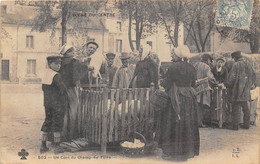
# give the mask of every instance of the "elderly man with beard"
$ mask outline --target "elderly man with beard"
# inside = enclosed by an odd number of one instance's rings
[[[129,83],[130,85],[131,80],[133,77],[134,72],[134,68],[131,64],[129,67],[129,59],[130,57],[128,53],[122,52],[120,57],[119,58],[121,59],[122,65],[120,68],[118,68],[115,74],[113,81],[112,87],[117,88],[129,88]]]
[[[100,72],[102,72],[103,83],[104,82],[106,83],[108,87],[112,87],[112,84],[114,76],[117,70],[117,67],[114,65],[113,65],[115,57],[115,54],[113,53],[107,53],[106,56],[106,63],[103,63],[101,67]]]

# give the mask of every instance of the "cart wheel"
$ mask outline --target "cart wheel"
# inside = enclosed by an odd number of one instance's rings
[[[255,121],[250,121],[251,126],[252,125],[255,125]]]

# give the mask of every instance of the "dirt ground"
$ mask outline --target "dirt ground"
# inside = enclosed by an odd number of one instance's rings
[[[0,90],[1,88],[0,133],[0,164],[19,163],[85,163],[140,163],[144,164],[149,163],[175,163],[171,161],[166,161],[161,158],[162,151],[159,148],[153,155],[136,158],[130,158],[123,155],[119,152],[109,152],[105,155],[103,155],[98,151],[88,151],[73,153],[65,153],[57,155],[54,155],[53,150],[43,155],[39,153],[41,141],[41,134],[40,129],[44,119],[43,97],[40,85],[32,85],[2,84]],[[200,155],[191,159],[184,163],[213,164],[225,163],[244,164],[260,164],[260,154],[259,149],[260,139],[259,126],[260,128],[259,119],[257,117],[256,126],[251,126],[249,130],[240,129],[239,131],[233,131],[225,129],[214,128],[206,128],[200,129],[200,139],[201,143],[200,148]],[[24,148],[29,154],[26,160],[20,160],[21,157],[17,154]],[[233,151],[238,149],[240,151]]]

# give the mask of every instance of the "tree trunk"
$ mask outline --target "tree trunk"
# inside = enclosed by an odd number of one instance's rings
[[[140,21],[138,15],[138,4],[136,1],[135,14],[136,28],[136,49],[139,50],[140,46],[139,30],[139,25]]]
[[[193,35],[192,33],[191,36],[193,40],[195,43],[196,47],[199,53],[200,51],[201,53],[201,50],[198,43],[195,30],[193,24],[192,27],[192,31]]]
[[[178,47],[178,41],[179,27],[179,21],[177,18],[175,22],[174,35],[174,44],[175,42],[174,47]]]
[[[129,8],[129,21],[128,34],[129,42],[131,50],[134,51],[134,48],[132,40],[132,35],[130,34],[132,34],[131,30],[132,32],[131,24],[132,26],[132,14]]]
[[[62,20],[61,24],[62,28],[62,45],[66,44],[67,40],[67,30],[66,25],[67,25],[68,9],[68,1],[65,1],[62,8]]]
[[[163,14],[162,15],[161,17],[159,16],[158,12],[155,11],[158,17],[161,18],[162,22],[163,22],[164,25],[167,31],[168,35],[169,38],[173,46],[174,46],[174,41],[172,37],[171,38],[170,30],[167,25],[166,21]],[[160,11],[160,13],[164,13],[163,12],[160,2],[158,0],[158,4]]]
[[[259,31],[256,29],[254,34],[251,34],[250,39],[250,49],[252,54],[258,53],[259,49]]]

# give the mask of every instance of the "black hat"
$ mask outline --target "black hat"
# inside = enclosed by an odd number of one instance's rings
[[[222,57],[218,57],[216,60],[216,61],[221,60],[224,62],[225,62],[225,59]]]
[[[234,58],[242,58],[241,51],[238,51],[231,53],[231,57]]]
[[[208,54],[204,54],[201,56],[201,60],[207,61],[209,59],[211,61],[213,61],[213,57]]]
[[[115,58],[115,54],[113,53],[107,53],[106,56],[108,59],[114,59]]]
[[[61,56],[59,55],[54,55],[52,56],[48,56],[47,59],[48,62],[61,61]]]
[[[97,43],[93,41],[89,41],[91,42],[87,42],[86,45],[87,46],[90,44],[92,44],[96,46],[98,48],[99,47]]]
[[[122,60],[129,59],[130,57],[128,53],[124,52],[123,53],[122,51],[121,56],[118,57]]]

